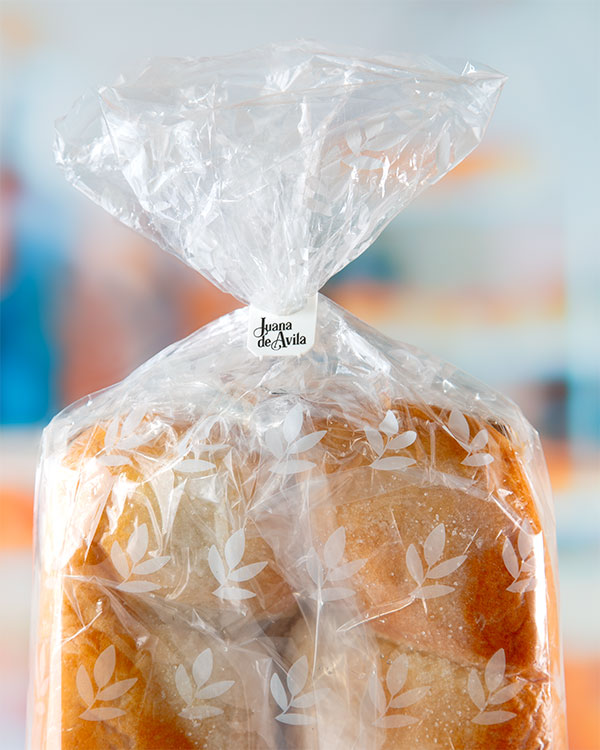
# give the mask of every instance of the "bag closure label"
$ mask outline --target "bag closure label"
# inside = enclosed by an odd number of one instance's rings
[[[314,346],[318,295],[314,295],[300,311],[287,315],[279,315],[264,311],[252,305],[249,306],[247,346],[251,352],[257,356],[296,356],[306,353]]]

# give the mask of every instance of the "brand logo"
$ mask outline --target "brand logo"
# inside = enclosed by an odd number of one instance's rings
[[[306,345],[306,337],[298,331],[294,331],[291,321],[276,323],[271,323],[267,322],[266,318],[262,316],[260,325],[253,330],[253,335],[257,340],[257,345],[260,349],[267,348],[276,351],[286,349],[290,347]]]
[[[248,314],[247,345],[250,351],[257,356],[274,356],[278,357],[289,356],[297,356],[305,353],[313,347],[315,339],[315,332],[317,312],[317,295],[314,295],[303,308],[293,313],[281,315],[249,305]]]

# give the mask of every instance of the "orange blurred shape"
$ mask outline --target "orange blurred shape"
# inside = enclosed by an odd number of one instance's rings
[[[33,497],[31,493],[22,489],[7,487],[0,487],[0,550],[13,549],[31,548],[32,544],[33,520]]]
[[[178,300],[180,305],[181,335],[187,336],[212,321],[242,306],[241,302],[216,287],[210,282],[199,275],[189,278],[189,282],[181,285],[179,289]]]
[[[569,735],[569,750],[600,750],[600,657],[585,659],[566,658],[565,669],[568,731]]]
[[[479,149],[451,170],[440,184],[447,186],[449,182],[472,178],[482,174],[519,173],[530,171],[534,163],[529,155],[515,147],[504,147],[497,144]]]

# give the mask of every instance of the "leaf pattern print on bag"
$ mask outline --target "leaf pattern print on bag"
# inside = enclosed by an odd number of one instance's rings
[[[272,473],[283,475],[293,475],[314,468],[315,463],[308,460],[296,458],[298,454],[308,451],[320,442],[326,433],[326,430],[317,431],[298,437],[302,428],[303,420],[303,411],[300,404],[296,404],[287,414],[280,428],[273,428],[267,431],[264,436],[265,445],[269,451],[278,461],[269,468]]]
[[[513,719],[517,714],[504,710],[486,710],[489,705],[495,706],[503,704],[516,696],[524,686],[526,681],[519,678],[505,685],[505,671],[506,665],[504,649],[499,649],[490,659],[485,667],[484,678],[488,694],[486,699],[486,691],[476,670],[472,669],[469,674],[467,688],[471,700],[479,710],[478,714],[470,720],[474,723],[482,725],[490,725],[502,723]]]
[[[220,598],[233,601],[247,599],[257,596],[254,592],[228,583],[238,583],[250,580],[259,574],[267,566],[267,561],[254,563],[237,568],[243,557],[245,550],[245,534],[244,529],[239,529],[230,536],[225,545],[224,551],[225,559],[225,564],[215,545],[211,546],[208,555],[208,563],[211,571],[220,585],[212,593]]]
[[[213,671],[213,656],[211,648],[207,648],[198,655],[192,664],[192,682],[186,669],[182,664],[178,665],[175,672],[175,684],[179,695],[187,706],[177,715],[187,719],[200,720],[223,713],[223,709],[209,704],[206,701],[220,696],[227,692],[235,683],[231,680],[225,680],[206,685]]]
[[[390,709],[402,709],[412,706],[424,698],[430,690],[430,686],[423,686],[401,692],[406,682],[408,674],[408,658],[404,655],[400,655],[390,664],[385,680],[391,699],[386,703],[385,693],[375,670],[371,673],[367,688],[367,693],[371,702],[377,711],[378,718],[373,722],[373,726],[384,728],[399,728],[408,726],[419,722],[419,718],[408,714],[398,713],[387,714]]]
[[[147,552],[148,544],[148,526],[144,523],[134,529],[128,540],[126,553],[116,541],[112,544],[110,555],[111,561],[115,569],[122,579],[116,588],[122,591],[132,593],[141,593],[153,591],[161,587],[151,581],[137,580],[129,580],[132,575],[141,576],[154,574],[170,561],[170,556],[156,556],[140,562]]]
[[[132,410],[122,422],[118,417],[114,418],[107,427],[104,439],[105,454],[98,456],[98,461],[105,466],[115,466],[132,465],[131,459],[119,453],[113,453],[113,451],[131,451],[140,446],[148,437],[144,434],[135,434],[142,422],[144,417],[147,413],[146,406],[138,406]]]
[[[97,657],[93,670],[93,679],[98,690],[94,689],[93,683],[84,666],[80,664],[76,677],[76,684],[79,695],[83,702],[88,707],[78,717],[88,721],[105,721],[124,715],[126,711],[114,706],[100,706],[94,707],[97,701],[113,701],[119,698],[129,691],[133,685],[137,682],[137,678],[124,679],[108,685],[116,667],[116,654],[114,645],[110,645]]]
[[[522,593],[533,590],[536,585],[536,557],[534,553],[534,535],[529,521],[525,520],[520,529],[517,542],[518,556],[509,539],[505,538],[502,554],[504,565],[513,578],[513,583],[507,587],[507,592]]]
[[[344,554],[346,542],[345,527],[339,527],[328,538],[323,549],[324,565],[321,561],[315,549],[311,547],[307,555],[306,566],[310,577],[317,587],[317,591],[312,594],[311,598],[325,602],[339,600],[355,595],[355,591],[348,587],[322,587],[327,582],[336,582],[348,580],[365,565],[367,559],[360,559],[341,564]]]
[[[314,706],[320,694],[324,694],[327,690],[324,688],[311,691],[301,694],[308,678],[308,662],[306,656],[302,656],[291,666],[286,676],[287,692],[278,673],[273,673],[270,682],[270,690],[273,698],[281,711],[275,718],[279,722],[291,725],[308,725],[314,723],[314,717],[295,711],[290,711],[291,708],[302,710]]]
[[[370,446],[377,457],[370,465],[374,469],[389,471],[401,471],[416,463],[414,458],[407,456],[385,456],[386,452],[392,450],[400,450],[410,446],[415,442],[417,436],[415,431],[409,430],[398,434],[399,428],[397,419],[393,412],[388,410],[384,418],[379,425],[377,430],[370,427],[365,428],[365,434]]]
[[[453,410],[450,415],[446,431],[453,436],[468,454],[461,462],[464,466],[479,467],[486,466],[494,461],[494,457],[489,453],[482,451],[487,446],[489,439],[489,432],[484,428],[478,431],[471,441],[470,435],[470,427],[464,415],[459,410]]]
[[[413,579],[417,583],[417,587],[411,592],[410,596],[423,600],[441,597],[454,591],[454,586],[438,584],[423,585],[427,579],[434,580],[443,578],[455,572],[467,559],[467,555],[461,555],[439,562],[444,550],[446,539],[445,528],[444,524],[438,524],[427,537],[423,545],[423,551],[427,568],[425,569],[418,551],[414,544],[409,545],[406,555],[406,565],[409,573]]]

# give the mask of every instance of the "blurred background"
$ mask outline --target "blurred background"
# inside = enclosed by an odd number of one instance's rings
[[[0,734],[4,750],[23,748],[31,581],[32,517],[35,465],[42,426],[65,404],[120,379],[155,352],[236,306],[235,300],[219,292],[190,269],[109,218],[66,185],[52,158],[53,122],[87,86],[112,82],[121,70],[149,55],[197,56],[220,55],[271,41],[305,37],[361,46],[380,52],[412,51],[482,60],[510,77],[483,145],[449,176],[410,206],[365,254],[327,284],[326,293],[361,318],[392,336],[438,354],[515,399],[542,435],[556,500],[570,740],[570,750],[600,749],[600,571],[599,240],[597,173],[599,168],[600,14],[596,0],[438,2],[389,0],[295,2],[146,0],[137,2],[22,0],[1,3],[0,258],[0,492]]]

